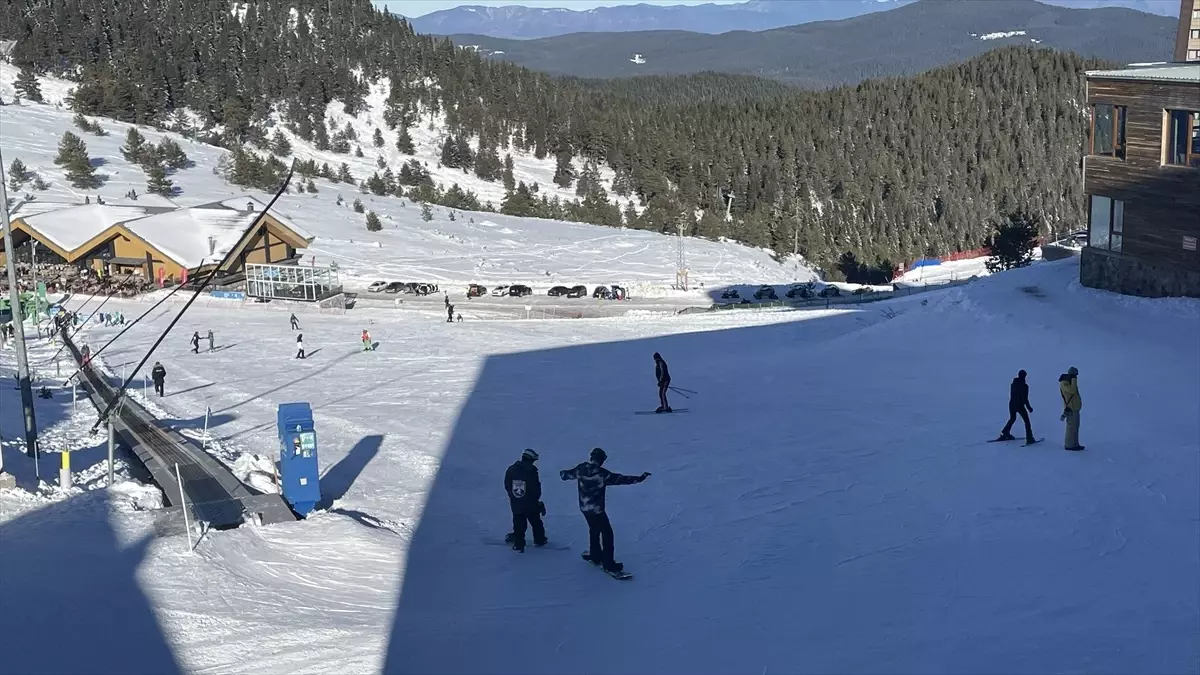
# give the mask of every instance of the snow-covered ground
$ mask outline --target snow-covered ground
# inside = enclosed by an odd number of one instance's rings
[[[323,493],[333,504],[300,523],[208,533],[190,555],[182,533],[157,536],[152,514],[125,509],[126,496],[99,490],[57,501],[0,495],[0,565],[8,610],[0,613],[6,645],[0,672],[401,672],[406,673],[1197,672],[1200,661],[1200,440],[1200,302],[1127,298],[1079,287],[1077,258],[979,279],[965,286],[848,310],[742,313],[625,320],[443,322],[417,314],[365,309],[348,316],[302,316],[308,361],[295,361],[285,314],[196,306],[154,356],[168,368],[167,397],[156,402],[176,426],[195,429],[211,407],[214,438],[228,456],[276,453],[275,410],[278,402],[309,401],[316,411]],[[645,483],[608,491],[618,556],[636,579],[617,584],[578,559],[587,537],[573,487],[556,475],[604,446],[614,472],[654,474]],[[526,446],[539,450],[549,537],[572,550],[531,550],[522,555],[486,543],[510,527],[500,477]],[[1005,422],[1009,381],[1021,367],[1028,370],[1037,446],[988,442]],[[1057,375],[1073,365],[1080,369],[1083,453],[1063,452]],[[633,416],[655,405],[652,352],[669,360],[676,385],[700,392],[671,402],[689,413]],[[110,369],[140,357],[172,315],[160,310],[104,353]],[[223,350],[191,356],[186,336],[210,328]],[[0,388],[5,439],[16,435],[15,390]],[[30,461],[5,447],[9,469],[27,477]],[[41,419],[53,421],[62,396],[38,402]],[[146,304],[113,300],[108,306],[136,317]],[[365,327],[381,345],[363,354],[356,339]],[[88,328],[85,339],[96,346],[118,329]]]
[[[462,291],[468,283],[531,285],[542,297],[553,284],[624,285],[638,295],[664,295],[676,281],[677,238],[650,232],[487,213],[460,212],[434,205],[432,221],[422,221],[420,206],[405,199],[361,194],[357,187],[317,180],[318,194],[292,192],[279,199],[276,210],[316,237],[304,262],[337,263],[347,290],[361,291],[374,280],[432,282]],[[110,135],[99,137],[75,129],[69,109],[27,102],[0,107],[0,144],[6,164],[17,158],[52,185],[45,191],[32,191],[27,185],[9,195],[18,199],[29,193],[41,202],[77,202],[100,195],[108,204],[119,204],[130,188],[144,194],[147,177],[141,167],[126,162],[120,152],[129,125],[97,118]],[[686,246],[691,285],[698,287],[737,283],[784,283],[815,278],[812,270],[796,257],[780,263],[771,252],[734,243],[689,239]],[[173,201],[190,207],[248,193],[266,202],[271,196],[229,184],[214,172],[225,150],[174,136],[195,165],[171,175],[181,193]],[[99,191],[79,191],[70,186],[62,169],[53,163],[63,132],[73,131],[86,142],[91,158],[104,160],[97,173],[108,177]],[[350,163],[355,177],[364,178],[377,170],[372,153],[364,161],[343,155],[323,157],[297,139],[294,143],[298,157]],[[531,157],[518,157],[518,179],[538,180],[546,191],[554,167]],[[496,187],[467,175],[453,176],[434,172],[448,186],[451,178],[499,204],[486,190]],[[11,100],[17,69],[0,62],[0,97]],[[374,233],[366,231],[366,216],[351,209],[356,198],[380,217],[384,229]],[[413,131],[419,152],[431,152],[434,135],[425,123],[420,133]],[[61,100],[67,85],[51,81],[43,86],[49,101]],[[164,133],[141,127],[149,141],[157,143]],[[393,172],[402,160],[389,140]],[[703,298],[699,290],[691,298]]]

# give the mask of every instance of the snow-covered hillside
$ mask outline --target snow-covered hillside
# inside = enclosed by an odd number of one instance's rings
[[[456,212],[434,205],[432,221],[422,221],[420,206],[407,200],[360,193],[358,187],[316,179],[317,194],[292,192],[281,199],[276,209],[318,237],[309,250],[319,263],[337,261],[347,287],[358,290],[375,279],[448,283],[523,283],[539,288],[560,283],[633,284],[662,289],[675,283],[677,239],[655,233],[486,213]],[[47,103],[0,106],[0,145],[6,164],[17,158],[51,185],[47,191],[34,191],[27,185],[9,196],[20,199],[27,193],[42,201],[78,201],[101,195],[107,203],[119,203],[130,189],[145,193],[147,177],[143,169],[124,160],[120,152],[129,124],[97,119],[109,135],[100,137],[76,129],[69,109],[60,105],[69,90],[68,83],[42,78]],[[730,283],[782,283],[812,279],[813,273],[799,258],[780,263],[770,251],[730,243],[688,239],[687,254],[691,284],[709,286]],[[227,183],[215,172],[225,150],[175,137],[195,165],[171,176],[181,193],[173,200],[180,205],[194,205],[249,193],[265,200],[270,196]],[[503,196],[503,187],[454,170],[436,168],[440,126],[427,120],[411,131],[421,159],[426,160],[435,179],[447,186],[453,181],[498,205]],[[53,163],[61,136],[69,130],[83,138],[106,183],[97,191],[77,191],[66,181],[64,171]],[[377,171],[374,148],[364,147],[365,158],[319,152],[293,137],[296,156],[336,165],[345,161],[359,180]],[[574,192],[560,190],[550,182],[555,163],[524,156],[514,158],[516,179],[540,184],[543,193],[574,199]],[[387,91],[374,87],[369,112],[352,121],[361,139],[369,139],[375,126],[383,128],[380,103]],[[0,97],[11,102],[17,69],[0,62]],[[365,229],[366,214],[355,213],[351,206],[357,198],[380,217],[384,229],[373,234]],[[398,155],[392,135],[382,151],[394,171],[409,157]],[[331,115],[342,127],[347,120],[335,102]],[[147,139],[155,143],[165,134],[141,127]]]
[[[309,360],[295,361],[285,314],[194,307],[155,355],[168,368],[167,397],[159,400],[174,427],[198,429],[210,406],[213,436],[223,447],[270,456],[276,449],[275,410],[280,401],[310,401],[316,411],[323,493],[333,504],[301,523],[209,533],[189,556],[182,533],[156,537],[152,515],[121,510],[125,497],[100,491],[50,503],[0,496],[0,573],[9,610],[0,614],[7,645],[0,672],[91,672],[101,662],[113,671],[491,673],[1198,672],[1200,612],[1200,443],[1200,302],[1127,298],[1079,287],[1077,258],[978,279],[966,286],[849,310],[745,313],[625,320],[445,322],[386,310],[303,317]],[[611,471],[653,475],[643,484],[608,490],[617,554],[636,578],[618,584],[578,559],[587,541],[574,485],[557,479],[596,446],[607,449]],[[571,549],[513,552],[492,544],[510,527],[500,476],[528,446],[539,451],[549,538]],[[1028,369],[1038,446],[991,442],[1007,417],[1008,384],[1018,369]],[[1064,452],[1057,377],[1071,365],[1080,368],[1083,452]],[[104,353],[109,368],[140,357],[174,313],[159,310]],[[668,359],[675,384],[700,393],[671,402],[688,413],[633,416],[656,405],[651,353]],[[16,436],[20,415],[13,387],[2,387],[0,417],[5,438]],[[222,350],[191,355],[185,336],[212,328]],[[25,485],[32,483],[31,463],[6,443],[5,462]],[[61,396],[37,402],[43,426],[63,423]],[[357,335],[366,326],[380,345],[378,352],[360,352]],[[107,306],[136,317],[146,304],[114,300]],[[98,345],[119,329],[88,328],[84,339]]]

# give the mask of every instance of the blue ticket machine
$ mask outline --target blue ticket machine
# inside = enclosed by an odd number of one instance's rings
[[[311,407],[307,402],[280,403],[277,412],[277,425],[281,443],[279,463],[283,497],[293,510],[302,517],[311,512],[321,498],[319,483],[317,444]]]

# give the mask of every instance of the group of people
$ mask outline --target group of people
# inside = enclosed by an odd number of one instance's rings
[[[1064,408],[1059,421],[1066,421],[1064,444],[1065,450],[1080,451],[1086,447],[1079,443],[1080,414],[1082,404],[1078,386],[1078,369],[1072,365],[1058,380],[1059,390]],[[1017,417],[1021,418],[1025,427],[1026,445],[1038,442],[1033,433],[1029,413],[1033,412],[1033,408],[1029,401],[1029,388],[1026,380],[1027,372],[1021,369],[1010,385],[1009,410],[1009,418],[997,440],[1001,441],[1016,440],[1011,431]]]
[[[198,331],[195,331],[189,342],[192,346],[192,353],[199,353],[199,349],[201,337]],[[208,343],[208,351],[212,352],[215,348],[215,337],[213,332],[210,328],[207,332],[206,338]]]

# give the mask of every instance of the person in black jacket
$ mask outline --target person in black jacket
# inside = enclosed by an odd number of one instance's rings
[[[659,407],[655,413],[672,412],[667,400],[666,393],[670,385],[671,380],[669,370],[667,364],[660,354],[655,352],[653,356],[655,364],[655,372],[660,403]]]
[[[156,361],[153,367],[151,374],[152,379],[156,393],[160,397],[164,396],[164,390],[166,373],[165,369],[161,363]]]
[[[541,488],[539,475],[535,463],[539,456],[533,449],[525,449],[522,454],[521,458],[507,469],[504,480],[505,489],[509,497],[512,514],[513,530],[506,538],[514,550],[522,553],[525,548],[525,532],[527,523],[531,526],[534,546],[545,546],[547,541],[541,516],[545,514],[545,507],[541,501]]]
[[[1027,443],[1034,442],[1034,438],[1028,413],[1034,411],[1028,400],[1029,389],[1026,380],[1026,371],[1021,369],[1010,385],[1009,418],[1001,433],[999,440],[1016,440],[1010,433],[1018,414],[1024,423]]]
[[[577,480],[580,509],[588,523],[590,544],[589,552],[583,555],[584,559],[601,566],[608,572],[621,572],[624,564],[614,561],[614,536],[605,508],[606,487],[612,485],[628,485],[644,482],[651,474],[646,472],[637,477],[614,473],[601,467],[607,456],[602,448],[593,448],[588,461],[580,464],[571,469],[560,471],[560,478],[565,481]]]

